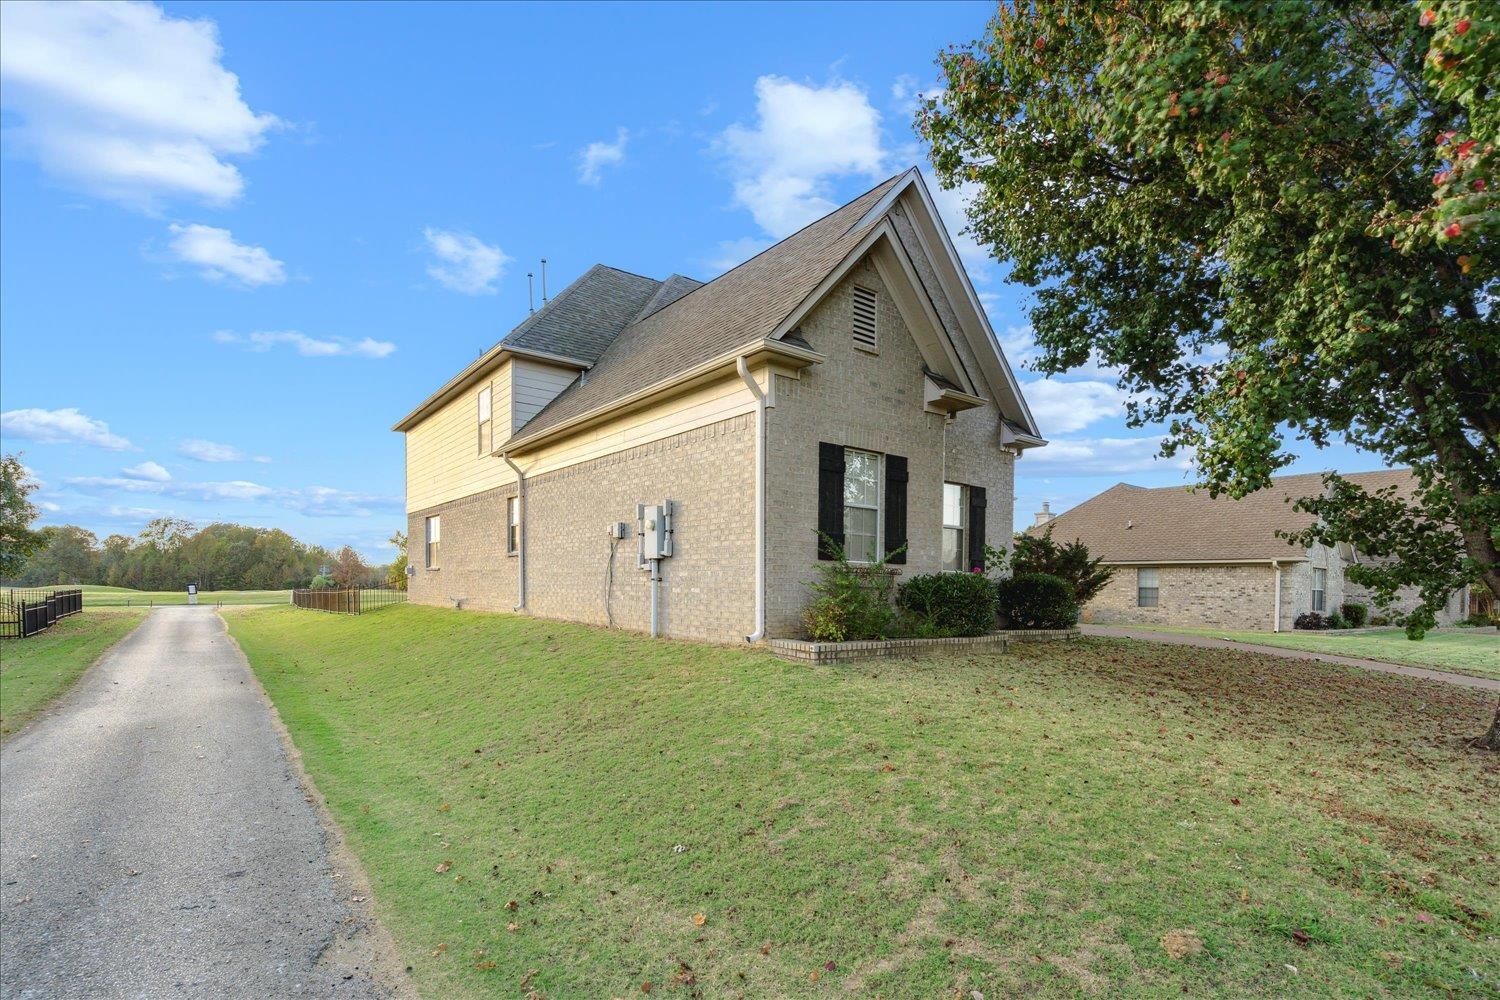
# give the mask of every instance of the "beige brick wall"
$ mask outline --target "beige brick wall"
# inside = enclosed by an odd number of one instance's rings
[[[1082,617],[1086,623],[1155,624],[1271,630],[1274,613],[1274,573],[1268,564],[1250,565],[1157,566],[1159,585],[1158,605],[1154,608],[1137,607],[1137,566],[1120,566],[1104,590],[1084,607]],[[1283,618],[1283,629],[1291,629],[1291,619]],[[1289,602],[1284,590],[1283,615]]]
[[[962,412],[945,430],[943,416],[924,412],[922,359],[874,265],[868,261],[857,266],[801,324],[802,335],[828,360],[803,372],[800,380],[777,375],[774,406],[767,411],[767,631],[773,637],[801,636],[801,611],[811,596],[808,586],[816,574],[818,446],[822,441],[908,458],[908,562],[900,569],[903,577],[941,569],[941,490],[945,480],[984,487],[987,491],[986,538],[991,545],[1007,544],[1011,535],[1013,500],[1013,458],[998,446],[998,413],[993,406]],[[855,283],[879,292],[879,353],[873,355],[854,347],[851,336],[851,286]],[[978,375],[972,357],[964,362]]]
[[[754,629],[754,416],[744,415],[527,480],[528,608],[535,615],[607,625],[606,586],[612,564],[607,527],[618,520],[631,524],[631,537],[617,544],[612,558],[613,578],[608,587],[608,608],[616,627],[649,631],[649,576],[636,567],[635,504],[675,500],[673,556],[663,562],[659,596],[659,621],[662,635],[738,643]]]
[[[516,603],[516,558],[506,555],[504,534],[506,498],[516,493],[512,484],[408,514],[409,559],[417,571],[409,580],[409,599],[415,603],[449,606],[459,599],[465,608],[495,611],[511,611]],[[431,515],[440,515],[442,531],[438,569],[425,569],[425,518]]]

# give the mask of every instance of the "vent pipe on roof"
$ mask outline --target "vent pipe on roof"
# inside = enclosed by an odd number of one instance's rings
[[[547,304],[548,300],[547,283],[547,258],[542,258],[540,262],[541,266],[541,293],[543,307]]]
[[[534,314],[535,310],[533,284],[534,275],[531,271],[527,273],[528,283],[528,310],[529,314]]]

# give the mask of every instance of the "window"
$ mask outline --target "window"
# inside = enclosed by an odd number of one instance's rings
[[[514,496],[507,499],[507,536],[506,549],[508,553],[517,553],[519,546],[520,518],[519,496]]]
[[[877,308],[878,298],[876,292],[860,287],[855,286],[852,295],[853,308],[852,325],[852,335],[855,344],[860,347],[873,350],[877,347]]]
[[[1142,567],[1137,570],[1137,607],[1157,607],[1159,600],[1159,569]]]
[[[478,451],[481,456],[489,453],[492,449],[491,421],[492,413],[492,390],[491,386],[486,386],[479,391],[477,404],[478,418]]]
[[[430,516],[425,519],[425,564],[427,568],[431,569],[439,567],[439,547],[441,531],[440,516]]]
[[[943,516],[942,565],[945,570],[961,572],[966,571],[966,535],[968,499],[966,487],[958,484],[943,483]]]
[[[1311,611],[1322,613],[1326,606],[1326,594],[1327,570],[1322,568],[1313,568]]]
[[[844,502],[845,546],[847,557],[851,562],[874,563],[879,557],[880,495],[880,456],[875,453],[845,449]]]

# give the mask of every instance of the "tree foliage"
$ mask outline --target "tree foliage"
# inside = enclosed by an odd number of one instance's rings
[[[7,454],[0,458],[0,579],[8,579],[18,572],[32,553],[44,544],[44,538],[30,527],[38,517],[38,511],[29,498],[39,485],[22,463],[19,456]]]
[[[1302,501],[1318,520],[1298,541],[1344,541],[1389,558],[1364,565],[1355,576],[1381,594],[1416,585],[1423,604],[1407,618],[1408,633],[1418,639],[1453,590],[1478,579],[1500,591],[1500,386],[1500,331],[1492,311],[1497,285],[1495,191],[1499,8],[1481,0],[1261,3],[1200,0],[1022,0],[1002,5],[983,38],[940,55],[945,87],[917,116],[942,183],[969,187],[971,232],[1012,265],[1012,277],[1037,289],[1032,319],[1043,373],[1058,373],[1093,360],[1120,370],[1133,425],[1164,424],[1163,454],[1191,454],[1208,491],[1237,497],[1266,486],[1272,474],[1294,460],[1287,442],[1347,443],[1415,473],[1416,492],[1375,497],[1333,476],[1324,495]]]
[[[1008,565],[1013,574],[1040,573],[1059,577],[1072,585],[1075,600],[1081,606],[1097,595],[1114,575],[1114,569],[1103,565],[1102,557],[1094,558],[1079,538],[1061,545],[1052,538],[1053,528],[1049,525],[1040,537],[1021,532],[1015,535],[1013,547],[1007,562],[1004,550],[989,550],[987,561],[995,566]]]

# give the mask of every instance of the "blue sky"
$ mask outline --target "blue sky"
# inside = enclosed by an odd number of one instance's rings
[[[983,3],[901,5],[563,6],[221,4],[41,5],[15,2],[0,8],[4,159],[0,179],[0,393],[5,451],[20,451],[38,479],[45,523],[79,523],[99,533],[134,532],[156,514],[282,527],[304,539],[390,557],[383,541],[402,524],[402,441],[389,425],[526,315],[526,273],[546,256],[554,291],[597,261],[662,278],[675,271],[706,279],[923,156],[910,127],[915,94],[932,86],[938,49],[976,36],[993,7]],[[1152,486],[1186,482],[1182,466],[1153,459],[1158,436],[1124,427],[1122,397],[1107,372],[1083,371],[1046,382],[1020,371],[1044,434],[1055,443],[1018,463],[1016,515],[1024,525],[1044,499],[1060,511],[1121,480]],[[1005,284],[1005,269],[960,236],[959,247],[1014,365],[1029,357],[1025,290]],[[1374,468],[1374,461],[1341,450],[1309,454],[1294,471]],[[950,229],[962,228],[962,195],[938,193]]]

